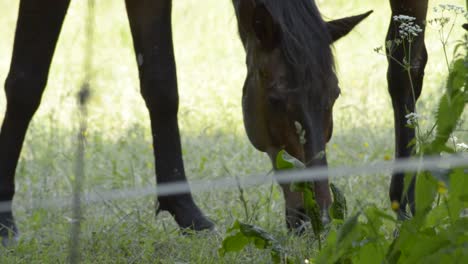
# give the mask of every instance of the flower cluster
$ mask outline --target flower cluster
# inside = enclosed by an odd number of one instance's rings
[[[405,116],[406,120],[407,118],[407,125],[413,125],[417,124],[418,120],[423,119],[423,116],[419,114],[412,112],[410,113],[406,115]]]
[[[393,20],[400,23],[399,28],[399,34],[402,40],[403,39],[407,39],[411,42],[413,38],[423,31],[421,27],[417,24],[415,22],[416,18],[414,17],[409,16],[405,15],[396,15],[398,16],[393,16]]]
[[[412,42],[413,38],[423,31],[421,27],[415,23],[416,18],[411,16],[405,15],[397,15],[393,16],[393,21],[400,23],[398,31],[400,37],[393,40],[386,41],[385,45],[385,49],[391,54],[394,49],[402,43],[405,38],[408,42]],[[373,49],[377,53],[383,53],[384,47],[380,46]]]
[[[436,13],[440,13],[441,15],[440,17],[429,20],[429,24],[434,25],[438,25],[442,28],[443,27],[450,22],[451,18],[446,16],[445,16],[444,12],[454,13],[455,15],[455,20],[458,15],[463,15],[467,20],[468,18],[468,13],[463,7],[449,4],[441,4],[436,7],[434,7],[434,12]]]
[[[434,7],[434,12],[442,12],[444,11],[453,12],[457,14],[465,14],[465,11],[463,7],[455,5],[449,4],[439,4],[439,6],[438,7]]]
[[[405,23],[406,22],[411,22],[416,20],[416,18],[411,16],[400,14],[402,15],[397,15],[393,16],[393,20],[397,22]]]

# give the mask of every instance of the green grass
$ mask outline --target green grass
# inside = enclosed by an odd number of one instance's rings
[[[189,179],[213,179],[233,175],[243,176],[255,173],[267,173],[271,167],[269,160],[250,145],[244,131],[240,104],[242,83],[245,74],[244,55],[235,27],[235,20],[230,1],[208,0],[174,1],[174,38],[179,80],[180,108],[179,114],[186,171]],[[67,258],[71,209],[37,209],[42,200],[70,195],[76,145],[77,112],[75,97],[84,76],[82,71],[85,13],[84,1],[72,1],[57,48],[43,102],[29,129],[17,171],[16,181],[15,214],[23,235],[19,246],[11,250],[0,249],[0,263],[63,263]],[[89,130],[87,135],[85,191],[101,192],[119,188],[146,187],[155,185],[149,118],[139,92],[135,60],[123,1],[97,1],[97,20],[92,92],[92,99],[89,105]],[[81,252],[85,263],[269,263],[269,254],[252,249],[220,258],[217,252],[226,228],[236,219],[244,220],[244,211],[237,189],[194,194],[206,214],[216,222],[218,233],[181,236],[172,218],[167,213],[154,218],[153,196],[95,204],[86,207],[82,229]],[[336,58],[342,93],[334,108],[335,122],[334,135],[328,146],[328,158],[330,166],[378,161],[393,155],[393,116],[386,84],[386,58],[373,52],[374,47],[382,45],[390,16],[387,0],[369,1],[319,0],[318,4],[327,20],[374,9],[374,13],[351,34],[335,45]],[[282,195],[275,184],[270,200],[270,184],[244,190],[253,217],[250,222],[263,227],[276,236],[298,262],[315,254],[317,249],[314,240],[307,236],[299,238],[290,235],[285,231]],[[388,207],[387,193],[390,171],[374,175],[366,175],[334,180],[344,191],[352,210],[373,202],[380,207]],[[418,105],[419,112],[431,117],[441,93],[446,73],[442,49],[434,29],[428,26],[427,41],[430,57],[426,70],[424,89]],[[18,1],[0,0],[0,37],[0,80],[5,80],[9,67]],[[0,119],[4,119],[5,97],[0,93]],[[467,132],[458,132],[460,140],[468,141]],[[463,0],[447,0],[443,2],[464,5]],[[455,30],[453,40],[461,37],[461,30]],[[422,125],[426,127],[432,123],[430,118]],[[463,122],[461,130],[468,130],[467,124]],[[430,8],[429,18],[434,15]]]

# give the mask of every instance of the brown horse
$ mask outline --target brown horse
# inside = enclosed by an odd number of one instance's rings
[[[269,116],[274,117],[268,128],[281,127],[279,131],[269,134],[265,131],[261,132],[275,143],[256,142],[255,132],[249,131],[249,137],[254,140],[256,146],[275,146],[292,145],[287,149],[310,164],[324,164],[325,159],[314,160],[312,155],[322,149],[331,132],[331,106],[339,91],[334,78],[331,55],[328,46],[332,40],[346,33],[353,27],[346,23],[354,19],[328,23],[328,32],[311,0],[282,1],[276,0],[233,0],[240,25],[245,25],[241,38],[244,44],[255,43],[256,47],[246,46],[246,51],[250,52],[248,67],[261,66],[262,71],[249,69],[248,85],[269,88],[273,87],[264,103],[279,106],[270,108],[280,112]],[[10,70],[5,83],[7,106],[0,133],[0,201],[11,205],[0,213],[0,235],[5,243],[9,233],[18,234],[13,217],[11,203],[15,192],[14,175],[27,128],[40,103],[42,94],[47,82],[49,69],[56,44],[70,0],[20,0],[20,4]],[[157,184],[178,181],[186,182],[181,150],[177,115],[178,107],[177,79],[173,48],[171,22],[172,0],[125,0],[135,51],[146,59],[138,66],[141,90],[150,115],[153,139]],[[409,79],[395,62],[389,61],[388,84],[395,115],[396,157],[408,157],[411,151],[407,144],[414,138],[414,130],[405,126],[405,113],[414,111],[413,95],[417,99],[421,91],[424,68],[427,58],[423,33],[412,41],[412,79],[416,80],[413,94]],[[165,210],[171,213],[180,227],[198,230],[213,228],[213,224],[203,214],[194,202],[190,193],[159,197],[159,210]],[[393,15],[405,14],[416,17],[416,23],[424,29],[428,0],[390,0]],[[306,107],[323,114],[304,115],[306,109],[300,109],[300,100],[294,99],[294,82],[299,81],[303,84],[313,76],[318,76],[312,70],[324,70],[329,79],[319,78],[320,83],[314,85],[309,92],[313,99],[306,102],[317,104]],[[414,206],[413,187],[407,195],[403,195],[403,174],[395,174],[392,178],[390,193],[391,200],[400,202],[400,215],[405,215],[407,202]],[[298,144],[290,125],[291,120],[300,121],[306,133],[305,152],[288,149]],[[323,193],[322,206],[328,206],[330,199],[326,183],[317,185],[317,193]],[[253,89],[249,88],[244,104],[247,113],[255,113],[255,106],[249,103]],[[398,25],[390,22],[387,39],[398,38]],[[402,51],[397,49],[393,57],[401,61],[404,55]],[[260,115],[258,113],[245,121],[254,123]],[[311,54],[318,54],[317,47],[321,51],[319,57],[310,62]],[[310,37],[319,39],[305,45]],[[284,6],[288,10],[287,15],[280,12]],[[250,8],[243,12],[238,6]],[[264,111],[268,107],[262,106],[258,111]],[[246,128],[256,128],[250,124],[246,124]],[[291,110],[295,115],[285,115]],[[296,10],[289,2],[295,2]],[[304,58],[297,57],[303,51]],[[266,151],[274,154],[274,149]],[[304,35],[297,34],[301,29]],[[279,76],[267,76],[272,73]],[[329,94],[317,94],[323,91]],[[265,83],[254,83],[260,80]]]
[[[240,36],[246,52],[247,74],[243,90],[243,114],[245,127],[250,140],[257,149],[267,153],[275,166],[276,157],[280,150],[284,149],[309,167],[327,164],[326,156],[318,154],[324,152],[326,142],[331,138],[333,126],[332,113],[333,105],[340,92],[334,66],[331,48],[332,43],[346,34],[371,12],[325,23],[313,1],[253,0],[234,0]],[[305,219],[302,192],[291,192],[289,183],[282,186],[286,204],[286,222],[290,229],[299,228]],[[322,219],[328,219],[328,209],[332,201],[327,179],[314,184],[316,198],[322,212]]]

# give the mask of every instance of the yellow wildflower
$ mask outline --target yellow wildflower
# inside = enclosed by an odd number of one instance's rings
[[[437,186],[437,192],[440,194],[446,194],[447,192],[447,187],[445,183],[446,182],[440,181],[438,181]]]

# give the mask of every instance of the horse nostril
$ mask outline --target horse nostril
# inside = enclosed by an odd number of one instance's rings
[[[268,97],[268,101],[271,106],[275,108],[279,108],[282,107],[284,99],[278,95],[269,95]]]

